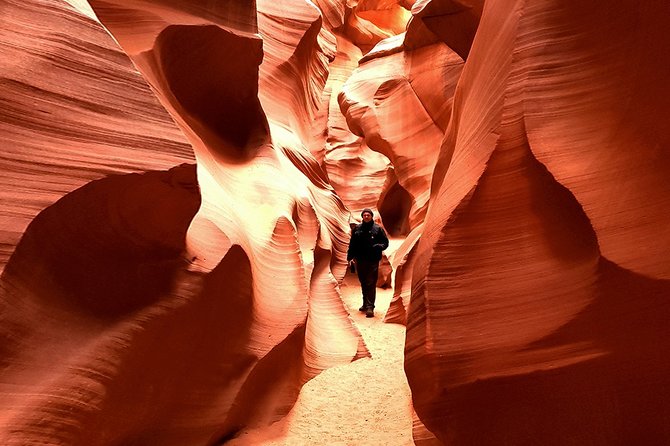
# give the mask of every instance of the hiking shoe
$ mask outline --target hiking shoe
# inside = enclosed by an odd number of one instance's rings
[[[368,308],[366,311],[366,317],[369,318],[375,317],[374,316],[374,310],[372,308]]]
[[[359,309],[359,312],[366,312],[366,308],[365,306],[361,306]]]

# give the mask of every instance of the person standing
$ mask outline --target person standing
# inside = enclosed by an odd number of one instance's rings
[[[373,221],[373,212],[367,207],[361,212],[362,223],[356,225],[352,232],[347,255],[347,260],[352,268],[356,268],[363,295],[363,304],[358,310],[365,313],[368,318],[374,317],[374,310],[376,295],[376,285],[378,277],[378,270],[383,251],[388,247],[389,241],[383,229]]]

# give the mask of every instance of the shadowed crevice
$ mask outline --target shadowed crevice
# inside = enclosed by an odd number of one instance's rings
[[[666,378],[670,372],[670,345],[666,333],[667,322],[670,318],[670,281],[651,279],[626,270],[605,259],[600,259],[599,266],[596,299],[571,321],[547,337],[534,343],[525,351],[564,346],[577,346],[586,342],[602,352],[601,356],[560,367],[510,376],[493,377],[443,391],[439,398],[446,402],[443,410],[450,427],[442,432],[442,438],[455,438],[463,445],[502,444],[514,437],[514,444],[543,444],[557,446],[568,444],[602,444],[613,445],[646,444],[666,444],[670,439],[670,410],[667,403],[670,393]]]
[[[168,171],[154,171],[141,174],[117,175],[94,181],[66,195],[40,213],[29,225],[8,264],[2,277],[3,281],[17,281],[28,285],[29,289],[49,306],[53,305],[105,319],[117,317],[149,304],[169,290],[176,271],[184,265],[181,253],[185,247],[186,232],[201,203],[194,165],[183,164]]]
[[[269,138],[269,127],[258,97],[258,70],[263,57],[262,43],[260,39],[239,36],[213,25],[201,26],[171,25],[162,31],[156,40],[154,50],[170,90],[187,115],[187,121],[194,120],[208,132],[225,141],[224,146],[210,143],[210,149],[216,147],[216,153],[233,161],[246,159]]]
[[[411,195],[397,181],[385,194],[382,199],[381,203],[378,208],[385,228],[390,236],[395,237],[400,237],[405,236],[410,233],[409,215],[413,202]]]

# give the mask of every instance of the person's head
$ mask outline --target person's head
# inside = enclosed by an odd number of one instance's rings
[[[367,208],[366,208],[361,212],[361,216],[364,223],[368,223],[372,221],[373,217],[373,213],[371,209]]]

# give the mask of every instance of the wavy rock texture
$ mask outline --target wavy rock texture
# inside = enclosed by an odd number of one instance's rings
[[[388,157],[393,164],[398,184],[389,196],[394,214],[389,220],[387,227],[392,235],[406,235],[424,219],[430,193],[429,189],[439,147],[450,117],[453,93],[463,65],[463,60],[445,45],[440,43],[413,51],[402,51],[402,36],[383,42],[374,50],[380,56],[367,55],[368,59],[350,77],[339,96],[339,102],[348,124],[354,133],[365,138],[368,146]]]
[[[0,444],[107,445],[222,444],[242,430],[271,423],[289,411],[302,384],[326,368],[369,355],[338,294],[351,222],[365,206],[373,209],[391,236],[406,238],[390,260],[396,289],[385,322],[407,323],[406,369],[417,417],[413,423],[416,444],[501,445],[670,444],[670,346],[665,333],[670,310],[669,154],[670,67],[662,56],[670,53],[666,28],[670,12],[664,2],[516,0],[318,1],[45,0],[21,2],[6,0],[0,16],[0,132],[2,136],[0,226]]]
[[[93,180],[111,174],[119,174],[145,170],[165,170],[184,162],[193,163],[195,158],[185,139],[125,55],[99,25],[61,2],[8,2],[3,5],[3,12],[0,16],[0,33],[3,56],[0,60],[0,132],[3,144],[0,162],[2,187],[0,191],[2,240],[0,251],[0,270],[4,267],[21,235],[37,213],[67,193]]]
[[[414,410],[412,415],[412,439],[415,446],[441,446],[444,444],[430,431],[429,431],[421,421]]]
[[[355,221],[360,221],[360,212],[365,208],[370,208],[377,216],[380,199],[396,180],[391,164],[385,156],[370,149],[365,143],[363,138],[352,133],[347,125],[346,120],[340,109],[337,97],[346,81],[357,66],[357,62],[362,56],[361,52],[346,36],[336,31],[337,45],[337,54],[329,69],[330,73],[324,94],[327,98],[327,131],[324,147],[323,164],[330,181],[338,195],[352,212]]]
[[[384,318],[384,322],[406,324],[407,320],[407,315],[411,294],[412,276],[418,243],[424,226],[420,225],[411,232],[403,241],[401,245],[393,254],[391,260],[391,267],[394,277],[394,293],[387,312]]]
[[[468,55],[478,27],[484,4],[484,0],[417,0],[411,9],[412,17],[407,27],[407,34],[405,38],[405,46],[409,49],[419,48],[440,41],[445,43],[461,57],[465,60]]]
[[[3,207],[5,259],[14,252],[3,274],[1,292],[3,345],[0,351],[0,438],[3,444],[215,444],[235,435],[240,428],[272,422],[289,410],[302,384],[321,370],[368,354],[338,295],[337,282],[344,275],[349,213],[328,183],[325,172],[307,148],[314,101],[321,97],[328,58],[319,43],[321,18],[313,5],[299,1],[282,4],[292,17],[280,17],[281,4],[258,4],[258,26],[255,4],[234,2],[203,5],[168,1],[123,1],[63,2],[6,3],[10,14],[2,14],[3,47],[12,57],[2,58],[3,137],[13,145],[3,158],[8,208]],[[275,97],[267,91],[290,79],[290,97]],[[277,27],[280,39],[263,48],[258,31],[270,42]]]
[[[339,11],[344,9],[342,2],[323,4],[334,17],[324,23],[321,11],[311,2],[291,0],[271,1],[257,1],[258,13],[258,30],[263,39],[263,61],[260,68],[260,81],[259,96],[264,108],[273,122],[290,129],[310,151],[320,163],[323,158],[323,137],[327,124],[327,116],[319,112],[319,108],[322,104],[322,95],[329,72],[328,65],[335,56],[335,37],[331,31],[333,26],[338,24]]]
[[[441,151],[433,183],[431,206],[417,254],[408,322],[405,365],[416,411],[423,422],[443,443],[465,445],[534,444],[554,445],[579,444],[617,445],[669,443],[670,344],[664,331],[670,316],[668,247],[670,132],[665,122],[670,101],[670,66],[658,56],[670,52],[670,43],[665,28],[670,12],[664,1],[602,3],[498,1],[487,2],[454,101],[454,114]]]
[[[382,39],[403,31],[410,13],[406,8],[394,1],[361,1],[344,3],[335,18],[327,21],[332,30],[336,40],[336,53],[333,61],[329,66],[329,77],[326,85],[322,109],[327,113],[327,122],[325,136],[323,141],[324,153],[320,159],[328,173],[329,178],[338,195],[352,212],[352,221],[360,221],[360,211],[365,208],[370,208],[378,217],[380,208],[384,205],[384,198],[397,182],[392,165],[386,156],[369,148],[362,136],[352,133],[340,109],[338,97],[345,83],[357,67],[366,52]],[[394,204],[387,201],[386,208],[392,208]],[[388,217],[385,222],[391,223]]]
[[[366,53],[382,40],[405,32],[406,25],[411,16],[408,6],[397,0],[355,0],[348,1],[343,30],[353,43]]]

